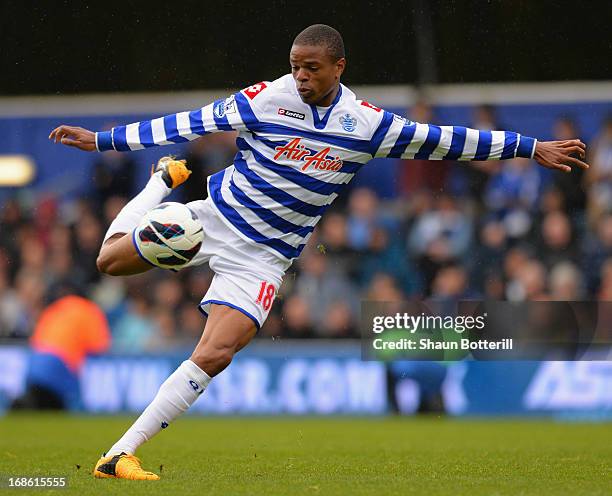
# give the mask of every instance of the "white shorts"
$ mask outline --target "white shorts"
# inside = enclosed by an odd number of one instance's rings
[[[200,251],[186,266],[196,266],[208,262],[211,269],[215,274],[210,287],[199,305],[200,310],[207,316],[212,303],[221,304],[238,310],[253,320],[258,329],[262,326],[267,317],[283,277],[291,262],[276,256],[262,247],[247,241],[233,231],[221,218],[211,199],[192,201],[187,205],[198,217],[204,229],[204,238]]]

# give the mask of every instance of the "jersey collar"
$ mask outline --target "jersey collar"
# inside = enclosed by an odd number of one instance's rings
[[[342,86],[340,83],[338,92],[331,105],[321,120],[316,106],[310,103],[310,107],[313,115],[314,127],[317,129],[324,129],[334,108],[339,101],[342,93]]]

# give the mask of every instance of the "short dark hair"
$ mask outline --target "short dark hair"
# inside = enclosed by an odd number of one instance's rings
[[[314,24],[305,29],[297,35],[293,43],[295,45],[318,46],[325,46],[329,54],[335,61],[345,57],[344,43],[341,35],[336,29],[324,24]]]

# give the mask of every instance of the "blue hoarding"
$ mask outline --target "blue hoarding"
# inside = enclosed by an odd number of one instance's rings
[[[612,361],[570,362],[485,362],[467,361],[442,365],[431,362],[412,362],[408,368],[389,367],[381,362],[366,362],[361,360],[359,343],[286,343],[279,346],[256,345],[240,354],[226,370],[214,379],[206,392],[191,408],[190,414],[307,415],[378,415],[390,413],[394,404],[402,414],[416,413],[423,395],[435,384],[439,387],[446,411],[453,415],[544,415],[568,418],[599,419],[612,418]],[[153,398],[161,384],[186,356],[172,355],[122,356],[112,355],[88,358],[79,379],[83,411],[94,413],[141,412]],[[0,347],[0,395],[9,400],[23,393],[28,363],[29,349],[20,347]]]

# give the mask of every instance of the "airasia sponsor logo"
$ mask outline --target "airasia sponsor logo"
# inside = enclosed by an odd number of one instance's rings
[[[302,171],[305,171],[312,167],[316,170],[337,171],[342,167],[343,161],[337,156],[331,159],[326,158],[331,151],[331,147],[327,147],[317,152],[313,155],[311,151],[306,148],[301,142],[301,138],[293,138],[290,142],[283,146],[279,146],[275,147],[276,153],[273,160],[277,160],[285,156],[288,160],[292,160],[304,162],[301,168]]]
[[[255,98],[260,92],[264,90],[267,86],[264,82],[260,82],[249,87],[244,90],[245,95],[251,100]]]

